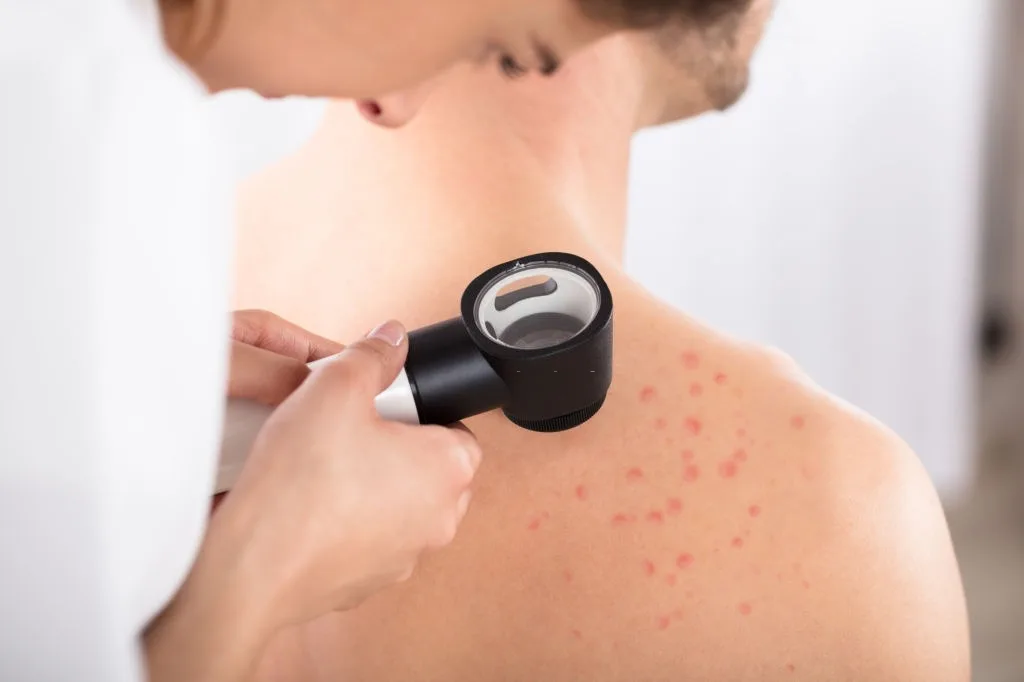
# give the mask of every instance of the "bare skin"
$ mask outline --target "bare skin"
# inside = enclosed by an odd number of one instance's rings
[[[624,273],[621,263],[629,140],[636,126],[706,111],[722,91],[689,66],[671,82],[671,94],[651,83],[650,46],[631,37],[604,41],[551,81],[531,78],[511,89],[480,73],[456,73],[434,96],[415,125],[397,133],[374,130],[346,109],[331,110],[322,130],[302,151],[251,182],[243,194],[237,306],[267,308],[329,338],[350,338],[386,309],[413,327],[454,316],[463,286],[484,268],[516,256],[547,250],[569,250],[592,260],[609,282],[615,298],[615,380],[599,417],[577,430],[551,436],[524,432],[493,413],[468,421],[488,455],[476,478],[473,504],[451,549],[424,561],[413,579],[357,608],[281,634],[266,654],[258,680],[420,680],[673,681],[694,679],[963,681],[970,678],[965,599],[938,496],[913,452],[881,424],[821,391],[783,354],[732,339],[657,301]],[[749,29],[732,57],[745,63],[760,31]]]

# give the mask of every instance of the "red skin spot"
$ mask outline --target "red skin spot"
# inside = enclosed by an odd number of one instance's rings
[[[678,556],[676,560],[676,565],[681,569],[686,569],[690,567],[694,562],[694,558],[691,554],[687,553],[683,553]]]
[[[677,578],[674,574],[670,574],[665,576],[666,583],[670,586],[675,586],[677,582]]]
[[[681,620],[684,616],[684,611],[680,608],[678,608],[673,611],[672,615],[677,619]]]
[[[745,394],[743,390],[739,388],[735,388],[733,392],[734,396],[738,399],[743,399]]]
[[[684,424],[686,429],[690,434],[695,436],[700,434],[703,427],[702,422],[696,418],[690,417],[685,420]]]
[[[795,430],[802,430],[805,426],[806,422],[804,417],[800,416],[793,416],[790,421],[791,428]]]
[[[719,372],[714,375],[714,382],[718,385],[723,385],[727,383],[728,379],[727,374]]]
[[[664,430],[667,426],[667,419],[660,417],[654,421],[654,426],[656,430]]]
[[[786,668],[787,672],[792,673],[790,674],[795,673],[796,669],[796,668],[795,664],[790,663],[786,665]]]
[[[700,358],[698,354],[691,352],[686,352],[681,355],[682,364],[688,369],[694,370],[700,367]]]
[[[657,394],[656,389],[652,386],[644,386],[640,392],[639,397],[640,401],[646,403],[653,401]]]
[[[572,629],[572,634],[575,639],[582,639],[582,635],[581,631],[577,629]]]
[[[801,583],[804,590],[809,590],[810,588],[810,583],[806,580],[801,581]]]
[[[575,490],[575,494],[578,499],[582,501],[586,500],[588,497],[588,492],[584,485],[578,485]]]
[[[683,507],[682,501],[678,498],[670,498],[667,502],[667,510],[669,514],[677,514],[681,512]]]
[[[664,516],[662,512],[656,510],[648,513],[646,517],[648,521],[653,523],[660,524],[664,522]]]
[[[727,460],[719,464],[719,473],[722,478],[733,478],[736,476],[738,469],[735,462]]]
[[[755,518],[759,517],[761,513],[761,508],[757,505],[753,505],[748,508],[748,513],[750,517]]]
[[[573,581],[574,577],[573,573],[568,570],[563,571],[563,575],[565,582],[570,583]]]
[[[746,462],[748,458],[748,454],[743,448],[736,450],[733,454],[733,458],[735,462],[741,463]]]
[[[738,608],[739,613],[744,616],[749,616],[752,612],[752,606],[748,603],[744,602],[739,605]]]
[[[732,539],[731,543],[732,547],[738,549],[742,548],[744,544],[744,540],[737,536]]]
[[[537,518],[532,520],[528,526],[528,530],[535,531],[539,529],[541,524],[541,519]]]
[[[693,482],[699,479],[700,475],[700,470],[698,466],[694,465],[689,465],[685,467],[683,477],[685,481],[689,482]]]
[[[668,616],[659,616],[657,620],[657,628],[660,630],[667,630],[671,623],[671,618]]]
[[[656,569],[654,563],[649,560],[644,560],[643,565],[644,570],[645,574],[649,577],[654,577]]]
[[[703,393],[703,386],[699,383],[693,383],[690,387],[689,392],[692,397],[700,397]]]
[[[624,525],[632,523],[636,521],[636,516],[629,514],[620,513],[613,516],[612,521],[612,525]]]
[[[634,482],[638,481],[643,479],[644,475],[642,469],[638,468],[632,468],[626,472],[626,477],[627,481]]]
[[[680,454],[684,462],[692,462],[695,458],[695,453],[691,450],[685,450]]]

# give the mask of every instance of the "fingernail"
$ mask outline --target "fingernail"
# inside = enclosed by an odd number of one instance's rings
[[[399,346],[402,342],[405,336],[405,328],[398,322],[393,320],[381,324],[368,334],[368,338],[380,339],[395,347]]]

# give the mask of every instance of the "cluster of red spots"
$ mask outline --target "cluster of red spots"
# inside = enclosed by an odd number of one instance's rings
[[[666,507],[668,514],[677,514],[682,511],[683,507],[682,501],[678,498],[671,498],[667,500]]]
[[[741,537],[737,536],[732,539],[731,544],[732,548],[740,549],[744,546],[744,541]]]
[[[703,388],[700,383],[694,382],[690,387],[689,392],[692,397],[700,397],[703,393]]]
[[[747,452],[743,448],[739,448],[734,452],[732,456],[734,461],[738,463],[742,463],[747,461],[748,457]]]
[[[760,516],[762,510],[761,510],[760,506],[756,505],[751,505],[748,509],[748,513],[751,518],[756,518]]]
[[[676,564],[678,568],[682,569],[686,569],[692,566],[695,560],[692,554],[686,553],[682,553],[677,556],[676,560]]]
[[[633,523],[637,520],[635,515],[623,513],[617,513],[612,518],[612,525],[625,525]]]
[[[652,523],[659,524],[664,523],[664,514],[659,510],[653,510],[648,513],[646,517],[647,521]]]
[[[693,417],[689,417],[685,419],[684,425],[686,429],[690,434],[695,436],[701,433],[703,426],[701,421]]]
[[[687,369],[692,370],[699,368],[700,364],[700,359],[699,355],[693,352],[684,352],[681,356],[681,360],[683,364]]]
[[[642,480],[644,476],[643,470],[637,467],[629,469],[626,473],[626,480],[630,482],[636,482]]]
[[[575,491],[575,497],[581,501],[584,501],[588,499],[588,493],[587,488],[581,484],[576,486]]]
[[[804,417],[798,415],[792,417],[790,421],[790,426],[795,430],[802,430],[805,426],[806,422]]]
[[[738,472],[738,468],[736,462],[729,460],[719,463],[719,475],[724,478],[734,478]]]
[[[650,559],[645,559],[642,564],[645,575],[649,577],[653,577],[656,572],[656,568],[654,563]]]
[[[687,482],[694,482],[699,479],[700,475],[700,469],[698,466],[690,464],[684,468],[683,479]]]
[[[655,430],[664,430],[667,426],[667,421],[664,417],[660,417],[655,420],[654,425]]]
[[[739,613],[744,616],[749,616],[752,612],[752,607],[748,602],[744,602],[738,605],[738,609]]]
[[[654,400],[657,394],[656,389],[652,386],[648,385],[643,387],[639,394],[639,398],[641,402],[648,403]]]

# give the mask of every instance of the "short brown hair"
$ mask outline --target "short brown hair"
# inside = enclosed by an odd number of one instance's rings
[[[711,25],[723,18],[746,11],[752,0],[578,0],[584,13],[594,20],[630,29],[645,30],[676,22],[706,26]]]

